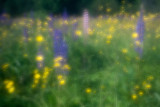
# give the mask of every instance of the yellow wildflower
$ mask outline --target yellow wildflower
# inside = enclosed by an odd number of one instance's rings
[[[109,13],[111,10],[110,8],[107,8],[106,11],[107,12]]]
[[[2,83],[6,84],[10,81],[8,80],[6,80]]]
[[[54,67],[60,67],[62,65],[60,63],[56,62],[55,64],[54,62]]]
[[[59,82],[59,85],[65,85],[66,81],[63,79],[62,78]]]
[[[50,21],[52,20],[51,17],[46,17],[47,20]]]
[[[143,81],[142,84],[145,85],[147,84],[146,81]]]
[[[24,57],[28,57],[28,53],[27,55],[25,52]]]
[[[126,54],[127,52],[128,54],[128,50],[126,49],[122,49],[122,53]]]
[[[35,86],[37,83],[38,85],[39,79],[35,79],[34,82]]]
[[[156,35],[155,38],[160,38],[160,35]]]
[[[109,28],[109,32],[113,33],[115,30],[115,28],[113,26]]]
[[[28,41],[32,41],[32,38],[30,37],[29,36]]]
[[[146,89],[150,89],[151,87],[151,85],[150,84],[146,84],[145,87]]]
[[[48,70],[47,72],[46,70],[43,74],[43,79],[47,78],[49,74]]]
[[[108,35],[107,38],[108,40],[112,39],[112,35]]]
[[[67,64],[66,63],[63,67],[63,69],[70,70],[71,69],[69,65]]]
[[[140,88],[139,85],[137,85],[133,88],[138,89]]]
[[[106,43],[109,44],[112,42],[109,40],[107,40]]]
[[[143,91],[139,91],[139,95],[142,96],[144,94]]]
[[[87,93],[91,93],[92,92],[91,88],[88,88],[84,91]]]
[[[93,29],[92,31],[89,27],[88,32],[88,34],[91,35],[93,34]]]
[[[58,75],[57,78],[59,80],[60,80],[64,77],[62,75]]]
[[[16,88],[12,87],[8,89],[9,94],[10,93],[13,93],[15,89]]]
[[[7,63],[3,65],[2,64],[2,69],[5,70],[9,67],[9,64]]]
[[[66,21],[65,19],[64,24],[66,24],[67,26],[68,22],[67,19]]]
[[[154,77],[153,76],[149,76],[148,75],[147,80],[149,80],[149,81],[154,79]]]
[[[38,42],[42,42],[44,39],[42,35],[38,35],[36,38],[37,43]]]
[[[15,89],[14,84],[15,83],[11,80],[6,80],[4,81],[5,87],[9,93],[13,93]]]
[[[9,81],[6,85],[7,90],[8,89],[14,85],[14,82],[13,81]]]
[[[46,88],[46,84],[45,86],[43,83],[42,88]]]
[[[59,62],[63,60],[63,57],[61,56],[59,56],[55,58],[54,61],[55,62]]]
[[[138,33],[134,32],[132,35],[132,39],[133,37],[134,39],[138,37]]]
[[[46,22],[43,23],[45,24],[43,25],[48,26],[48,23]]]
[[[77,36],[81,36],[82,34],[82,32],[80,30],[76,30],[75,33]]]
[[[38,73],[38,69],[36,69],[35,68],[34,73]]]
[[[138,95],[134,94],[131,96],[133,100],[137,99],[137,96]]]
[[[41,75],[38,73],[37,72],[34,76],[35,79],[40,79]]]
[[[32,84],[32,88],[35,88],[37,86],[34,84]]]
[[[43,79],[46,79],[48,77],[49,73],[49,68],[47,67],[44,68]]]
[[[43,56],[42,55],[38,55],[36,58],[36,60],[40,62],[43,61]]]
[[[101,27],[101,24],[99,23],[96,24],[97,27]]]
[[[140,44],[140,41],[136,40],[138,41],[135,41],[136,46],[140,46],[141,42]]]

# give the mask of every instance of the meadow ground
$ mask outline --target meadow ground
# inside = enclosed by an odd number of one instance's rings
[[[48,16],[41,18],[37,17],[33,18],[26,17],[13,19],[8,22],[2,23],[0,27],[0,103],[0,107],[160,107],[160,60],[160,25],[159,27],[160,20],[153,15],[144,16],[145,26],[145,32],[143,44],[143,56],[140,58],[138,53],[135,50],[135,45],[140,45],[140,43],[135,41],[136,35],[137,15],[133,15],[131,16],[126,16],[122,18],[114,16],[105,17],[101,16],[90,19],[90,27],[88,30],[88,35],[83,35],[82,22],[82,18],[74,18],[72,17],[65,21],[60,18],[54,18],[54,21]],[[62,50],[66,57],[62,57],[61,55],[55,57],[56,45],[60,40],[63,44],[65,40],[64,46]],[[55,35],[59,38],[57,42],[55,39]],[[61,61],[65,62],[62,64],[59,62]],[[61,34],[63,37],[59,37]]]

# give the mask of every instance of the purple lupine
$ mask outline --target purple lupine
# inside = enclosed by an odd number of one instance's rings
[[[89,24],[89,15],[87,10],[84,10],[83,15],[83,27],[84,35],[87,35],[88,34]]]
[[[29,38],[28,29],[26,25],[27,23],[26,13],[24,16],[24,24],[25,22],[23,29],[23,34],[25,43],[26,42],[28,42],[28,36]]]
[[[48,25],[50,33],[50,35],[54,35],[53,32],[53,27],[54,19],[52,14],[49,15]]]
[[[50,14],[49,17],[50,18],[49,23],[49,27],[52,28],[53,26],[53,20],[54,22],[53,14]]]
[[[0,21],[2,22],[6,19],[3,15],[3,13],[1,13],[0,16]]]
[[[29,34],[28,35],[28,30],[27,26],[26,26],[28,22],[27,20],[27,16],[28,15],[24,14],[24,24],[25,22],[23,29],[23,34],[25,43],[26,42],[28,42]]]
[[[63,21],[62,19],[63,23],[62,27],[63,35],[65,35],[67,33],[68,29],[68,24],[67,26],[68,20],[68,14],[66,9],[64,9],[64,11],[62,15],[62,17]]]
[[[66,64],[67,60],[68,47],[66,42],[65,41],[63,37],[62,31],[61,30],[57,30],[57,28],[54,32],[53,40],[54,42],[54,58],[56,58],[60,56],[64,59],[61,61],[61,64],[62,66]],[[67,73],[67,72],[61,69],[60,69],[56,72],[61,73]]]
[[[75,34],[75,30],[76,31],[78,26],[78,22],[74,22],[73,24],[72,31],[72,37],[73,39],[77,39],[77,35]]]
[[[63,20],[67,20],[68,18],[68,14],[66,9],[64,9],[64,11],[62,15],[63,19]]]
[[[138,53],[141,59],[143,52],[143,45],[144,37],[145,29],[145,25],[143,17],[143,7],[141,7],[140,16],[137,23],[136,31],[138,35],[138,36],[135,40],[135,41],[139,41],[141,45],[140,46],[136,46],[135,48]]]
[[[53,41],[54,45],[53,43],[54,47],[54,58],[56,59],[57,57],[61,57],[64,59],[59,63],[63,66],[66,64],[67,60],[68,47],[66,42],[65,41],[63,37],[63,34],[61,30],[56,29],[53,31],[53,25],[54,20],[52,15],[50,15],[50,19],[48,23],[49,23],[49,29],[51,29],[52,29],[52,30],[50,30],[50,33],[53,37]],[[68,73],[67,70],[63,69],[58,69],[60,68],[56,69],[57,74],[58,73],[62,73],[64,74]]]
[[[64,39],[63,38],[62,32],[63,31],[59,30],[56,29],[54,33],[54,55],[55,57],[60,56],[64,56],[62,57],[67,58],[67,45]]]
[[[3,10],[0,14],[0,21],[2,21],[2,22],[6,20],[7,19],[6,14],[7,13]]]
[[[0,15],[0,20],[1,24],[9,25],[12,24],[12,20],[10,18],[9,20],[9,15],[4,11],[6,10],[3,10]]]
[[[23,29],[24,41],[27,42],[28,42],[29,34],[28,33],[28,29],[25,25]]]

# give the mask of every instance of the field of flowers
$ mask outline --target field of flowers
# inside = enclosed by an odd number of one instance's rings
[[[0,32],[0,107],[160,107],[160,47],[160,25],[159,27],[160,20],[156,15],[150,14],[144,16],[144,24],[140,18],[142,17],[138,15],[126,15],[122,17],[118,16],[101,16],[94,18],[90,17],[87,31],[85,34],[83,27],[83,17],[57,17],[50,15],[51,16],[36,17],[28,16],[16,18],[8,18],[6,14],[5,19],[1,19]],[[141,29],[142,37],[140,37],[136,28]]]

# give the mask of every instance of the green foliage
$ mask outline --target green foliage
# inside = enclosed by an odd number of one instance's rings
[[[158,0],[143,0],[145,7],[146,11],[149,11],[151,13],[160,12],[160,1]]]
[[[160,48],[159,44],[160,40],[159,20],[152,20],[147,15],[146,24],[146,33],[144,39],[144,53],[143,59],[139,60],[133,44],[134,40],[131,36],[135,30],[134,28],[136,24],[137,18],[131,19],[127,17],[123,19],[118,19],[115,17],[91,19],[91,22],[93,34],[86,36],[82,35],[76,39],[71,35],[73,31],[72,30],[73,19],[69,19],[67,27],[69,28],[67,33],[64,37],[68,45],[68,62],[71,68],[70,72],[66,76],[66,85],[59,85],[53,64],[53,39],[49,32],[50,31],[46,25],[47,17],[42,14],[36,13],[40,15],[32,22],[30,18],[12,20],[14,22],[10,25],[1,26],[0,29],[0,69],[0,107],[54,107],[112,107],[116,106],[121,107],[152,107],[150,106],[159,107],[160,105],[160,90],[159,77],[160,69],[159,65],[160,61],[159,52],[160,54]],[[32,86],[34,79],[34,71],[37,67],[36,57],[39,44],[36,42],[36,38],[39,34],[37,20],[41,21],[42,27],[39,33],[44,36],[43,47],[44,59],[45,67],[49,67],[51,69],[50,74],[46,80],[48,81],[45,88],[41,87],[43,81],[41,80],[39,84],[34,88]],[[5,80],[10,80],[14,81],[15,91],[9,94],[4,83]],[[24,43],[23,27],[27,27],[29,30],[29,41]],[[61,23],[62,19],[57,19],[54,26],[62,27]],[[146,89],[144,82],[151,85],[150,89]],[[133,100],[132,98],[132,94],[137,94],[137,99]],[[110,43],[105,42],[111,34]],[[123,53],[121,49],[127,49],[128,53]],[[144,94],[141,97],[138,92],[142,90]],[[78,17],[76,22],[80,23],[81,21]],[[39,74],[43,74],[44,70],[40,70]],[[86,93],[86,89],[90,89],[91,92]],[[8,67],[3,68],[5,64],[9,64]],[[82,26],[78,26],[78,31]],[[27,20],[28,23],[22,23]],[[152,77],[149,81],[148,77]],[[135,88],[138,84],[139,88]],[[43,15],[43,18],[38,18]]]
[[[81,15],[84,9],[88,9],[90,11],[91,15],[108,14],[113,14],[122,11],[122,7],[124,7],[125,12],[130,13],[134,13],[138,11],[141,3],[143,3],[145,6],[146,12],[159,12],[160,9],[159,8],[160,3],[159,0],[145,0],[141,2],[140,0],[37,0],[1,0],[0,3],[0,12],[6,11],[12,15],[17,15],[25,13],[32,11],[42,11],[47,13],[62,14],[62,11],[63,13],[64,9],[67,9],[68,13],[72,15]],[[107,11],[108,7],[110,9],[111,9],[108,13]]]

